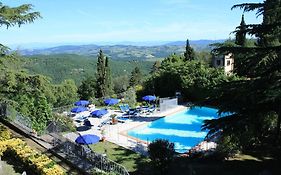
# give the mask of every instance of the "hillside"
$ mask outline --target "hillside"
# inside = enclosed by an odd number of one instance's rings
[[[71,79],[75,80],[76,84],[79,84],[84,77],[92,75],[95,75],[97,59],[96,56],[87,56],[72,54],[55,54],[51,55],[43,55],[25,56],[25,63],[24,67],[31,73],[38,74],[42,74],[50,77],[54,83],[59,83],[66,79]],[[150,71],[153,64],[153,62],[149,61],[128,61],[110,60],[110,65],[113,77],[127,74],[128,76],[135,67],[135,66],[139,66],[143,73],[146,74]]]
[[[117,60],[141,60],[154,61],[155,59],[164,58],[168,56],[173,53],[182,54],[185,50],[185,41],[176,41],[174,42],[169,42],[165,44],[161,45],[149,46],[123,45],[103,45],[101,46],[92,44],[86,45],[64,45],[55,47],[39,49],[27,49],[18,51],[23,55],[45,55],[60,54],[64,53],[69,54],[73,54],[91,56],[96,56],[101,48],[104,53],[112,59]],[[192,47],[197,51],[210,50],[209,44],[218,42],[222,42],[224,40],[198,40],[196,41],[190,41]],[[129,44],[131,43],[126,43]]]

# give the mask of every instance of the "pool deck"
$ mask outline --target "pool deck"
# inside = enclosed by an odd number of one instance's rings
[[[94,134],[99,136],[102,137],[101,131],[103,130],[104,131],[104,135],[107,141],[111,142],[131,150],[138,152],[142,154],[147,155],[147,141],[140,140],[136,138],[132,137],[127,134],[128,131],[134,129],[138,127],[142,127],[147,125],[153,121],[166,116],[173,114],[188,108],[185,106],[180,106],[180,105],[175,108],[162,112],[155,112],[149,115],[142,115],[134,117],[132,117],[127,121],[123,123],[118,123],[114,125],[107,124],[101,127],[98,127],[102,122],[111,119],[108,117],[112,114],[117,114],[117,116],[121,116],[123,114],[116,111],[114,111],[110,110],[108,114],[102,118],[95,118],[89,117],[90,122],[95,126],[93,126],[89,129],[84,131],[79,131],[80,134]],[[71,140],[75,141],[78,135],[75,133],[70,133],[63,135],[67,138]],[[87,115],[86,113],[83,115]]]

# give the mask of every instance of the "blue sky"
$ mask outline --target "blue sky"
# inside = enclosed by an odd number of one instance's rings
[[[29,3],[34,5],[34,10],[40,12],[43,18],[37,20],[32,24],[24,25],[20,28],[16,27],[6,29],[2,26],[1,31],[0,43],[11,45],[24,45],[30,43],[91,43],[132,41],[136,42],[149,41],[182,41],[188,38],[192,40],[205,39],[222,39],[229,38],[230,34],[240,22],[242,11],[238,9],[231,10],[232,5],[239,3],[248,2],[245,0],[78,0],[0,0],[4,5],[15,6],[25,3]],[[245,17],[247,23],[258,23],[261,19],[255,17],[255,13],[247,13]],[[251,2],[262,2],[262,0],[251,0]]]

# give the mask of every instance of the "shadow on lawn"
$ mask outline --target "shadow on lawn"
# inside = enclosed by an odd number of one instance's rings
[[[117,152],[116,153],[111,155],[115,156],[115,161],[126,166],[126,161],[129,165],[130,164],[134,170],[130,170],[129,168],[129,173],[132,175],[148,175],[153,174],[152,171],[152,169],[150,165],[149,160],[148,158],[142,155],[136,153],[130,150],[118,147],[113,149]],[[121,154],[118,154],[119,153]]]
[[[252,174],[257,175],[281,175],[281,164],[280,160],[265,160],[261,161],[249,160],[245,160],[219,161],[191,161],[186,158],[178,158],[172,165],[169,170],[167,174],[170,175],[206,175],[204,174],[213,175],[248,175]]]

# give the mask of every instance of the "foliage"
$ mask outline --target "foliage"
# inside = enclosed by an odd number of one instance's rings
[[[43,55],[25,56],[24,60],[23,65],[30,73],[35,74],[41,74],[46,76],[51,77],[53,83],[60,83],[66,79],[73,79],[78,86],[85,77],[90,77],[96,75],[96,70],[97,60],[96,56],[87,56],[71,54],[53,54],[51,55]],[[151,69],[153,62],[147,61],[137,61],[117,60],[111,57],[109,66],[112,74],[113,79],[120,76],[125,76],[125,75],[129,76],[130,72],[134,69],[136,65],[141,69],[144,74],[148,74]]]
[[[34,105],[36,108],[36,110],[34,110],[31,116],[32,126],[36,131],[42,131],[46,128],[48,121],[50,121],[52,119],[51,108],[48,103],[46,97],[43,95],[45,94],[36,94],[35,97]]]
[[[82,81],[82,82],[80,86],[79,85],[78,90],[77,92],[81,100],[82,99],[87,100],[95,97],[96,85],[96,81],[95,77],[91,76],[90,76],[86,78]]]
[[[106,57],[105,60],[106,75],[105,79],[106,91],[106,96],[111,96],[113,93],[113,85],[111,71],[109,63],[109,57]]]
[[[70,79],[68,80],[64,80],[61,84],[57,85],[54,85],[54,93],[56,96],[56,102],[54,103],[54,107],[66,106],[67,105],[71,104],[78,99],[77,92],[78,91],[74,81]]]
[[[186,49],[184,53],[184,60],[186,61],[190,61],[195,59],[195,53],[194,49],[190,46],[189,41],[187,38],[186,43]]]
[[[232,136],[233,134],[237,139],[234,144],[238,144],[240,150],[252,149],[258,146],[272,146],[280,141],[280,131],[281,113],[280,109],[281,99],[281,61],[280,43],[281,27],[279,21],[281,17],[280,9],[281,3],[279,0],[267,0],[262,3],[247,3],[233,6],[234,8],[239,7],[247,11],[257,10],[257,14],[263,15],[263,20],[261,24],[256,24],[246,25],[246,33],[257,37],[256,45],[250,47],[246,45],[242,46],[233,45],[231,46],[220,46],[213,51],[218,52],[230,52],[239,57],[234,56],[239,64],[237,68],[239,73],[243,78],[235,81],[227,82],[223,82],[214,88],[215,93],[209,98],[207,103],[212,103],[217,105],[221,112],[226,111],[232,112],[231,115],[205,122],[204,128],[209,130],[209,136],[215,136],[220,133],[225,138],[231,138],[228,140],[233,141]]]
[[[1,124],[0,125],[0,141],[7,140],[11,138],[11,133],[6,127]]]
[[[13,139],[15,138],[3,141],[0,141],[0,154],[1,156],[4,152],[8,152],[12,155],[16,157],[26,165],[33,169],[36,173],[40,174],[49,175],[57,174],[58,175],[64,175],[66,174],[63,169],[47,156],[43,154],[41,154],[27,146],[25,142],[19,139]]]
[[[34,20],[40,17],[40,13],[38,12],[29,12],[32,11],[32,5],[30,4],[24,4],[20,6],[16,7],[11,7],[4,5],[1,1],[0,3],[0,27],[5,26],[7,27],[7,29],[16,25],[20,26],[27,23],[31,23],[35,21]],[[7,54],[9,49],[9,48],[1,44],[0,45],[0,55],[1,57]]]
[[[96,78],[97,76],[96,83],[96,97],[100,98],[103,97],[110,96],[112,92],[112,89],[111,74],[108,61],[108,57],[105,57],[101,49],[98,55],[97,69],[97,73]]]
[[[236,37],[235,35],[236,39],[235,42],[236,44],[241,46],[245,46],[246,42],[246,24],[244,20],[244,15],[242,15],[242,17],[241,21],[240,26],[239,25],[236,29]]]
[[[133,87],[137,85],[141,84],[143,76],[140,69],[138,68],[140,67],[135,67],[135,68],[131,73],[130,83],[129,83],[131,87]]]
[[[113,79],[114,88],[114,92],[117,94],[124,92],[128,89],[129,85],[129,79],[127,75],[122,75],[124,76],[120,76]]]
[[[145,94],[154,94],[161,97],[174,96],[176,91],[180,91],[187,98],[195,100],[201,100],[205,98],[208,94],[212,92],[212,87],[220,82],[224,81],[228,81],[235,77],[231,76],[227,77],[222,70],[213,68],[211,68],[206,64],[200,61],[195,61],[197,60],[187,62],[183,61],[183,58],[177,55],[171,55],[171,56],[162,61],[161,68],[146,80],[144,87]]]
[[[131,107],[135,106],[136,102],[136,93],[135,89],[131,87],[132,88],[130,88],[126,91],[120,94],[121,98],[123,98],[123,101],[121,102],[129,104]]]
[[[175,152],[174,147],[174,143],[170,143],[168,140],[158,139],[149,144],[148,149],[148,153],[151,160],[156,170],[160,171],[160,174],[165,174],[165,172],[168,168],[169,164],[173,161]]]
[[[59,129],[63,130],[58,132],[72,131],[71,132],[77,131],[76,130],[76,128],[73,122],[73,118],[72,120],[70,117],[62,115],[57,114],[53,114],[53,121],[57,123],[55,124],[59,126],[56,127],[62,127]]]

